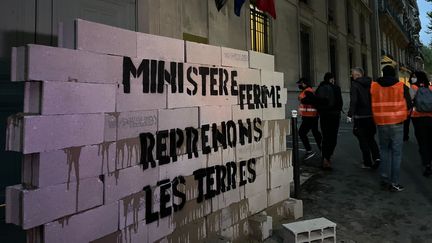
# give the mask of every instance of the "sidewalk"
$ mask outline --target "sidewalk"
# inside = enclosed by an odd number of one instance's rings
[[[314,175],[303,184],[301,196],[303,203],[304,216],[301,220],[321,217],[325,217],[337,224],[337,242],[375,242],[379,243],[388,242],[432,242],[432,178],[426,178],[422,176],[422,168],[412,127],[410,141],[404,143],[404,151],[401,169],[401,183],[406,189],[402,192],[391,192],[380,189],[378,171],[365,170],[361,168],[361,155],[357,140],[352,134],[351,125],[341,123],[337,147],[333,159],[333,171],[327,172],[317,169],[320,160],[318,156],[303,163],[302,171],[316,171]],[[303,152],[299,152],[302,158]]]

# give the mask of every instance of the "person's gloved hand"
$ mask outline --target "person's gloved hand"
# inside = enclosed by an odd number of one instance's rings
[[[349,123],[353,122],[352,121],[352,118],[347,116],[346,122]]]

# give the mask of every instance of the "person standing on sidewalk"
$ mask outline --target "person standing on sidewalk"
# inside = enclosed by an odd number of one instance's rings
[[[417,82],[416,72],[413,72],[410,76],[409,80],[410,88],[409,87],[411,99],[415,98],[414,97],[415,91],[417,87],[418,89]],[[411,116],[411,112],[410,110],[410,114],[408,117],[404,122],[404,130],[403,141],[408,141],[409,139],[409,131]]]
[[[371,97],[370,90],[372,79],[369,77],[364,76],[364,72],[362,68],[356,67],[351,70],[351,75],[353,80],[351,84],[350,97],[350,106],[347,117],[347,121],[350,122],[354,118],[353,134],[357,137],[362,154],[363,160],[363,164],[362,168],[371,169],[377,169],[380,162],[380,154],[378,146],[375,140],[376,126],[372,116]]]
[[[432,175],[431,161],[432,163],[432,111],[419,111],[423,109],[417,106],[421,105],[415,100],[420,98],[416,94],[414,100],[414,105],[411,116],[413,122],[415,133],[416,139],[418,144],[419,150],[423,165],[425,167],[423,175],[427,177]],[[427,90],[421,90],[429,93],[429,97],[431,98],[432,93],[432,88],[429,84],[429,81],[426,74],[420,71],[415,73],[417,80],[416,85],[413,85],[412,88],[415,93],[418,93],[420,89],[427,89],[431,90],[430,92]],[[432,104],[429,101],[428,103],[432,105]]]
[[[315,93],[318,99],[317,107],[320,118],[321,131],[323,136],[322,143],[322,155],[323,159],[322,163],[323,169],[327,170],[331,170],[331,156],[333,155],[337,142],[337,137],[339,128],[340,120],[343,103],[340,87],[335,84],[335,76],[329,72],[324,75],[324,81],[321,82],[318,88]]]
[[[310,80],[305,78],[301,78],[297,83],[299,88],[301,92],[298,98],[300,103],[299,106],[299,111],[302,118],[302,122],[299,129],[299,135],[306,150],[306,153],[304,159],[305,160],[312,158],[316,154],[313,152],[307,135],[311,129],[317,145],[321,151],[321,145],[322,137],[320,132],[318,129],[318,113],[315,107],[316,101],[315,95],[311,84]]]
[[[403,83],[396,79],[396,70],[391,66],[385,66],[383,69],[383,77],[379,78],[376,82],[372,82],[371,91],[372,109],[374,120],[377,125],[379,144],[381,155],[380,174],[382,186],[388,188],[392,191],[401,191],[405,188],[400,184],[400,166],[402,157],[403,137],[403,122],[407,119],[408,111],[411,107],[411,100],[408,87]]]

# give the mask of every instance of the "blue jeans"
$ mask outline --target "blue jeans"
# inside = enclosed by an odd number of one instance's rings
[[[396,124],[392,125],[377,125],[379,144],[381,154],[380,175],[383,182],[395,184],[399,184],[400,172],[400,166],[402,157],[403,139],[403,124]]]

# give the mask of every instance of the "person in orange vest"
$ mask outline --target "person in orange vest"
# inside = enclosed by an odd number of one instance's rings
[[[381,161],[379,169],[381,180],[381,185],[384,189],[388,189],[392,191],[401,191],[405,188],[400,184],[400,167],[402,158],[403,136],[403,123],[407,118],[409,109],[411,108],[411,100],[408,87],[401,82],[396,77],[396,70],[391,66],[386,66],[382,69],[383,77],[379,78],[376,82],[372,82],[371,89],[372,112],[378,131],[379,144],[381,155]]]
[[[363,162],[362,168],[369,169],[378,169],[380,161],[380,152],[377,144],[375,140],[376,128],[373,118],[372,113],[370,89],[372,81],[371,77],[364,76],[363,68],[357,67],[351,69],[352,82],[350,92],[350,106],[347,117],[347,121],[350,122],[353,117],[354,119],[353,134],[357,137],[362,154]]]
[[[419,149],[419,153],[422,160],[423,166],[425,167],[423,175],[429,177],[432,173],[431,163],[432,161],[432,112],[419,112],[414,102],[414,106],[412,110],[411,117],[414,126],[415,134]],[[415,72],[417,79],[416,85],[412,85],[411,87],[416,93],[421,87],[425,87],[432,90],[432,88],[429,84],[429,81],[426,74],[421,71]]]
[[[307,78],[301,78],[297,83],[299,88],[301,92],[298,98],[300,103],[299,106],[299,112],[302,118],[302,122],[299,129],[299,136],[306,150],[306,153],[304,159],[305,160],[312,158],[316,154],[312,150],[312,148],[309,142],[307,135],[311,129],[316,142],[319,149],[321,150],[321,145],[322,137],[320,132],[318,129],[318,113],[315,107],[316,99],[311,83]]]

